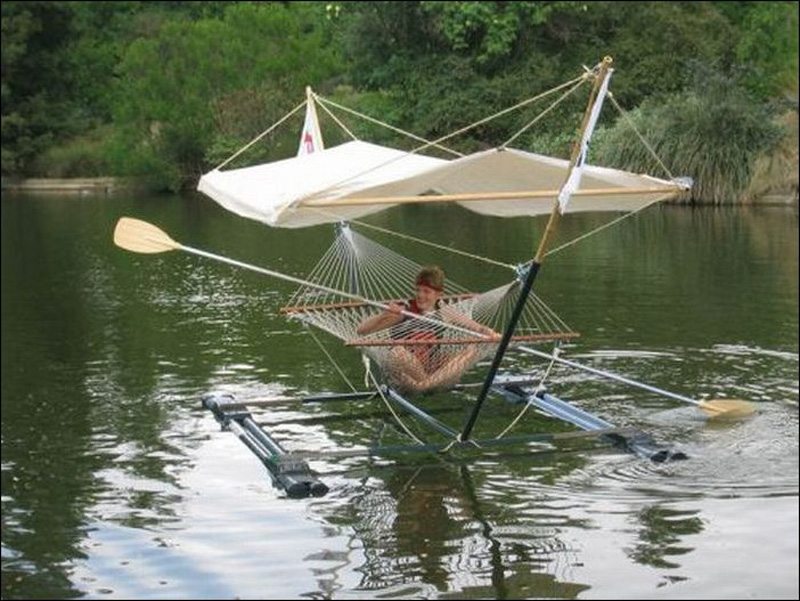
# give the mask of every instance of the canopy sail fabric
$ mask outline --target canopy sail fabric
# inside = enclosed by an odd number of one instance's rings
[[[560,212],[599,211],[636,211],[651,203],[676,195],[690,187],[686,181],[670,181],[614,169],[592,166],[586,163],[590,138],[608,88],[611,59],[607,58],[591,72],[596,80],[579,142],[580,152],[571,162],[503,146],[448,160],[400,150],[356,140],[324,149],[315,106],[315,94],[307,87],[306,116],[297,157],[245,168],[219,171],[229,160],[200,178],[198,189],[232,212],[278,227],[302,227],[363,217],[401,203],[456,202],[468,209],[482,214],[502,217],[531,216],[550,213],[557,199]],[[245,149],[269,132],[271,128],[247,145]],[[433,141],[417,150],[439,145]],[[355,139],[354,135],[337,120],[338,124]],[[423,138],[402,132],[419,141]],[[563,98],[580,85],[580,80]]]
[[[402,184],[411,177],[447,162],[441,159],[423,156],[360,141],[353,141],[293,158],[243,168],[223,171],[215,170],[202,175],[197,189],[234,213],[277,227],[301,227],[358,218],[389,207],[385,204],[337,208],[329,212],[327,207],[323,209],[303,208],[301,203],[306,200],[347,198],[361,190],[385,186],[394,193],[415,194],[417,189]]]
[[[503,217],[549,214],[568,173],[569,161],[517,150],[498,148],[480,152],[454,160],[413,178],[420,193],[443,195],[436,199],[456,201],[463,207],[482,214]],[[677,183],[614,169],[585,165],[581,183],[568,206],[567,212],[592,211],[633,211],[653,201],[673,196],[680,188]],[[358,198],[376,197],[385,191],[379,188],[374,190],[361,190],[352,196]],[[344,207],[348,199],[338,199],[337,204]],[[322,205],[321,201],[308,201],[310,205]],[[470,199],[458,199],[463,195]]]
[[[569,161],[513,149],[495,148],[452,160],[429,157],[359,141],[353,141],[310,154],[247,168],[209,172],[201,178],[198,189],[232,212],[278,227],[301,227],[358,218],[402,203],[440,201],[457,202],[466,208],[482,214],[506,217],[546,214],[550,212],[569,171]],[[684,184],[614,169],[585,165],[580,185],[566,211],[634,211],[654,201],[668,198],[685,189]]]

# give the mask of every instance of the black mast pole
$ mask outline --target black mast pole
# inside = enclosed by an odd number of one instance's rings
[[[480,392],[477,398],[471,414],[465,424],[459,437],[462,441],[468,439],[493,382],[514,332],[544,258],[547,244],[560,216],[560,207],[557,199],[552,211],[535,256],[525,275],[519,297],[512,312],[511,318],[504,332]],[[565,180],[566,183],[579,158],[581,150],[581,142],[586,129],[594,102],[603,82],[608,75],[612,61],[611,57],[605,57],[600,64],[585,112],[578,138],[574,144],[570,163]]]

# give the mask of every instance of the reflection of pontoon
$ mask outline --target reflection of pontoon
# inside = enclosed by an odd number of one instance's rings
[[[255,267],[180,244],[152,225],[128,218],[119,220],[114,242],[136,252],[157,252],[178,249],[256,271],[301,285],[284,311],[288,317],[319,328],[362,350],[372,390],[303,398],[302,403],[371,398],[381,399],[393,413],[399,408],[447,438],[442,444],[427,444],[412,435],[415,444],[340,451],[337,455],[392,455],[413,451],[444,451],[459,448],[485,448],[585,435],[601,436],[654,461],[684,457],[658,445],[645,433],[623,430],[546,392],[542,380],[498,374],[502,360],[508,348],[585,370],[696,405],[713,415],[749,410],[743,401],[698,401],[559,358],[557,343],[578,336],[531,291],[557,223],[565,211],[625,211],[628,215],[686,190],[688,184],[671,177],[667,180],[586,164],[590,138],[608,89],[611,59],[606,59],[580,77],[513,107],[518,108],[561,90],[563,94],[540,117],[587,82],[593,82],[581,130],[569,162],[509,148],[517,133],[500,147],[449,160],[425,156],[419,152],[430,148],[443,149],[444,138],[407,152],[355,141],[323,150],[316,118],[315,101],[325,108],[336,105],[308,91],[306,124],[298,157],[246,168],[219,171],[227,162],[202,177],[198,188],[232,212],[279,227],[301,227],[330,222],[339,222],[334,242],[306,280]],[[512,283],[477,295],[449,283],[441,310],[423,315],[403,310],[405,331],[394,329],[361,336],[356,332],[360,322],[405,296],[419,266],[353,230],[358,218],[403,203],[454,202],[488,216],[551,215],[533,260],[516,266],[484,259],[515,271]],[[288,453],[253,420],[248,410],[234,399],[210,394],[203,403],[265,463],[277,484],[295,497],[328,491],[304,463],[313,453]],[[435,357],[436,365],[422,365],[423,371],[444,370],[441,378],[423,379],[432,388],[453,387],[481,358],[493,357],[469,418],[459,429],[446,424],[411,402],[405,393],[428,393],[428,385],[406,390],[396,372],[398,349],[420,350],[416,356]],[[585,432],[526,434],[475,440],[470,436],[487,397],[492,392],[524,407],[503,434],[515,426],[529,406],[576,426]],[[551,342],[557,346],[550,354],[522,343]],[[477,323],[503,334],[496,336],[478,333],[466,323]],[[381,376],[372,375],[369,362],[379,365]],[[433,243],[440,250],[453,250]]]

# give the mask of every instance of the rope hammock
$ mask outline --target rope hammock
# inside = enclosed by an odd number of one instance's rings
[[[475,364],[496,350],[500,335],[486,334],[487,327],[497,333],[504,330],[521,289],[519,279],[477,295],[448,279],[435,310],[422,315],[410,311],[415,292],[415,280],[422,266],[364,236],[345,223],[338,226],[334,241],[307,278],[307,284],[301,285],[281,312],[290,318],[320,329],[342,340],[345,345],[357,347],[379,366],[387,383],[406,393],[420,393],[453,386]],[[578,336],[536,295],[531,293],[511,343],[531,343],[567,340]],[[359,334],[360,325],[386,311],[375,304],[403,307],[395,325],[367,334]],[[336,290],[374,302],[359,302],[335,293]]]

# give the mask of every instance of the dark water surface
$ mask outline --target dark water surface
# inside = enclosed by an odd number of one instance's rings
[[[187,245],[298,276],[308,273],[332,239],[332,227],[276,231],[230,214],[206,200],[169,198],[121,199],[4,197],[2,201],[2,598],[778,598],[798,598],[798,207],[731,210],[656,207],[546,259],[537,291],[582,338],[565,348],[566,357],[696,398],[735,397],[753,400],[759,412],[746,422],[705,422],[692,406],[557,367],[550,375],[551,391],[621,426],[638,426],[691,455],[688,461],[656,465],[589,440],[459,460],[427,457],[401,462],[327,458],[312,463],[332,490],[326,497],[292,501],[273,487],[257,459],[199,405],[201,395],[215,389],[246,399],[346,389],[309,334],[277,313],[293,286],[183,253],[146,256],[127,253],[111,245],[113,225],[123,214],[151,221]],[[545,219],[486,219],[454,207],[390,210],[370,222],[508,262],[530,257]],[[379,419],[359,416],[380,411],[376,404],[352,403],[320,407],[286,405],[256,414],[288,449],[332,449],[396,436]],[[362,230],[418,262],[438,262],[460,284],[479,290],[508,281],[508,272]],[[472,397],[464,393],[424,399],[446,421],[459,425]],[[352,381],[363,379],[359,355],[330,337],[319,337]],[[499,432],[518,412],[493,399],[480,419],[481,436]],[[608,216],[578,214],[562,221],[561,243],[601,224]],[[525,418],[527,431],[568,429],[532,413]],[[511,355],[506,368],[542,373],[543,363]]]

